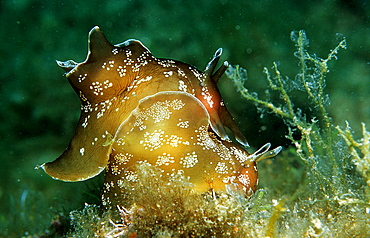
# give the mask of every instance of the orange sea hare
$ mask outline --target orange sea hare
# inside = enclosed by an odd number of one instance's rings
[[[227,184],[235,184],[237,188],[249,195],[255,190],[258,182],[256,163],[260,159],[276,155],[282,149],[279,147],[270,151],[268,143],[252,155],[242,148],[248,144],[223,102],[217,86],[217,81],[228,66],[226,61],[217,71],[214,71],[223,50],[218,49],[203,73],[192,66],[175,60],[155,58],[141,42],[136,40],[129,40],[117,45],[110,44],[97,26],[89,32],[89,51],[87,59],[80,64],[71,60],[57,63],[67,72],[67,78],[81,100],[81,114],[75,134],[70,144],[61,156],[54,161],[41,166],[51,177],[65,181],[79,181],[91,178],[99,174],[102,170],[106,169],[105,181],[102,198],[103,205],[112,206],[125,188],[121,186],[123,180],[135,182],[136,177],[135,164],[139,162],[145,162],[157,167],[168,175],[181,173],[195,185],[194,191],[204,192],[211,189],[224,191]],[[229,129],[241,146],[231,142],[224,127]]]

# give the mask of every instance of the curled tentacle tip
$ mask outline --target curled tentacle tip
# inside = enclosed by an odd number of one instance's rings
[[[43,169],[45,163],[41,165],[36,165],[34,169],[38,170],[39,169]]]
[[[217,50],[214,55],[215,59],[217,57],[220,57],[222,54],[223,50],[224,49],[221,48],[217,49]]]
[[[278,154],[279,154],[283,147],[281,146],[280,146],[276,147],[276,148],[272,150],[268,150],[264,152],[257,158],[256,162],[258,162],[262,160],[276,156]],[[270,144],[269,142],[268,144]],[[270,148],[270,145],[269,146]]]
[[[57,65],[66,71],[67,73],[73,69],[79,64],[77,63],[76,62],[72,60],[68,60],[63,62],[63,61],[56,60]]]
[[[258,162],[264,159],[270,158],[277,155],[282,149],[282,147],[280,146],[274,149],[270,150],[271,144],[272,143],[267,143],[264,145],[255,152],[249,156],[249,159],[246,165],[252,161],[253,162]]]

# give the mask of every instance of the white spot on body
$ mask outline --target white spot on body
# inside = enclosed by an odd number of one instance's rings
[[[124,178],[128,181],[134,182],[138,180],[137,179],[138,176],[135,172],[131,171],[124,171]]]
[[[119,154],[115,154],[114,157],[115,161],[120,165],[124,165],[128,163],[133,156],[134,155],[132,155],[128,153],[122,154],[124,153],[117,153]]]
[[[245,187],[249,187],[250,185],[250,179],[248,175],[249,174],[240,174],[238,177],[238,179],[242,185],[243,184]]]
[[[148,150],[152,151],[159,148],[163,145],[163,137],[164,131],[162,130],[154,130],[154,132],[153,133],[145,132],[144,136],[144,140],[141,140],[140,143],[141,144],[143,145],[145,149],[150,149]]]
[[[179,80],[179,90],[182,91],[187,92],[187,86],[184,82],[183,80]]]
[[[86,79],[87,75],[86,73],[84,74],[80,74],[78,77],[78,82],[80,83]]]
[[[223,178],[223,182],[229,184],[229,183],[233,183],[236,178],[236,176],[228,176],[230,177],[225,177]]]
[[[203,97],[207,102],[211,109],[212,108],[213,108],[214,103],[212,99],[212,95],[211,95],[206,87],[202,87],[202,93],[201,93]]]
[[[189,145],[190,143],[187,141],[182,141],[182,137],[180,137],[176,135],[172,135],[166,140],[166,144],[168,144],[173,147],[178,147],[179,144]]]
[[[167,166],[171,164],[169,163],[173,163],[175,162],[174,157],[169,154],[165,153],[161,154],[163,155],[158,156],[158,160],[156,162],[156,166],[160,166],[164,165]]]
[[[165,68],[176,67],[175,62],[175,61],[168,59],[158,59],[153,57],[156,62],[160,65]]]
[[[185,129],[189,127],[189,121],[182,121],[182,119],[179,119],[179,122],[177,124],[178,127]]]
[[[195,151],[191,152],[193,153],[187,153],[185,157],[180,158],[180,164],[182,164],[184,168],[190,168],[195,166],[198,162],[198,157]]]
[[[86,100],[88,100],[85,96],[81,90],[79,93],[80,100],[81,99],[83,101],[88,103],[88,101]]]
[[[204,81],[204,74],[201,72],[190,66],[189,68],[190,70],[199,81],[201,84],[202,85]]]
[[[108,70],[108,71],[112,68],[114,67],[114,63],[116,62],[113,61],[107,61],[109,62],[104,62],[102,66],[100,66],[104,69]]]
[[[95,110],[96,112],[99,108],[100,110],[97,114],[97,119],[98,119],[103,116],[106,110],[109,110],[113,102],[114,101],[118,98],[114,97],[113,98],[103,101],[97,104],[95,104]]]
[[[187,77],[185,73],[182,69],[178,68],[177,67],[177,72],[180,77],[188,78]]]
[[[117,70],[119,74],[120,77],[122,77],[126,76],[126,71],[127,71],[126,67],[120,66],[118,66]]]
[[[116,144],[120,146],[124,145],[125,143],[125,142],[124,138],[116,138],[115,141]]]
[[[167,71],[169,72],[164,72],[164,76],[168,78],[169,77],[173,75],[173,71]]]
[[[92,83],[89,88],[92,90],[95,95],[102,95],[104,94],[103,90],[108,88],[113,87],[113,85],[109,80],[105,80],[103,83],[97,82],[92,82]]]
[[[166,119],[169,119],[172,112],[169,110],[167,105],[162,105],[165,103],[161,102],[157,102],[151,106],[149,112],[148,110],[148,115],[153,118],[155,124]]]
[[[224,162],[218,162],[215,168],[215,171],[220,174],[227,174],[228,172],[228,168]]]
[[[209,137],[208,131],[206,126],[201,126],[198,130],[194,131],[197,133],[197,144],[202,146],[204,150],[206,150],[213,149],[217,147],[216,143]]]
[[[115,47],[112,51],[113,55],[115,55],[119,53],[119,50],[116,48]]]
[[[84,122],[80,125],[82,125],[82,127],[86,128],[88,124],[88,120],[90,117],[90,115],[88,115],[84,118]]]

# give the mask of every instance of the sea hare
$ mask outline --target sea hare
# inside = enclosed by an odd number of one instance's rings
[[[281,151],[281,146],[269,151],[270,144],[268,143],[251,155],[244,149],[248,144],[223,102],[217,86],[217,82],[228,66],[226,61],[215,71],[216,67],[223,50],[219,48],[203,73],[190,65],[175,60],[155,58],[139,40],[128,40],[115,46],[108,42],[99,27],[94,27],[89,34],[89,52],[86,60],[80,64],[71,60],[64,62],[56,61],[65,70],[68,79],[81,101],[81,115],[74,135],[68,147],[61,156],[54,161],[41,165],[45,172],[55,179],[66,181],[80,181],[94,177],[106,169],[105,181],[102,196],[103,206],[116,206],[126,187],[121,186],[123,180],[135,182],[136,177],[135,164],[145,162],[157,167],[168,175],[181,173],[195,185],[194,191],[200,192],[225,190],[225,185],[234,184],[237,189],[248,195],[252,194],[258,182],[256,162],[263,158],[274,156]],[[226,127],[238,142],[233,143],[230,139]]]

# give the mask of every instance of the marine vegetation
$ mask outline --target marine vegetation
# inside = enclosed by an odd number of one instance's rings
[[[326,77],[329,72],[328,62],[337,58],[338,50],[346,48],[346,41],[343,37],[338,44],[324,59],[308,52],[309,41],[304,31],[291,32],[291,40],[295,43],[297,50],[294,54],[298,59],[300,68],[298,74],[293,78],[282,76],[275,62],[272,68],[273,76],[268,68],[264,68],[268,86],[263,99],[257,94],[248,90],[245,86],[247,78],[246,70],[238,66],[228,67],[227,74],[232,80],[243,97],[255,104],[262,114],[271,113],[282,119],[289,129],[289,133],[286,137],[290,140],[294,146],[296,155],[304,165],[303,180],[293,195],[288,198],[282,198],[276,207],[271,217],[275,219],[274,224],[276,231],[269,233],[271,236],[285,234],[294,230],[300,226],[302,234],[332,236],[339,233],[333,233],[335,227],[348,236],[368,237],[370,225],[365,222],[370,216],[369,170],[370,166],[369,153],[369,134],[364,123],[362,124],[363,138],[356,141],[347,121],[345,129],[333,124],[326,108],[330,103],[329,95],[325,94]],[[292,94],[296,92],[307,99],[309,112],[306,113],[295,105]],[[287,215],[296,219],[308,218],[307,224],[298,226],[288,222]],[[276,213],[280,213],[282,223],[287,229],[282,229],[276,217]],[[284,204],[291,209],[284,208]],[[344,213],[347,217],[341,217]]]
[[[72,229],[67,236],[74,237],[301,237],[366,237],[370,235],[369,144],[369,133],[363,123],[363,138],[357,139],[347,122],[346,129],[334,124],[327,111],[330,100],[324,90],[330,61],[336,58],[340,49],[347,48],[344,37],[325,59],[308,52],[309,41],[304,31],[292,32],[290,37],[298,50],[294,53],[299,63],[299,73],[293,78],[282,76],[275,62],[272,69],[264,68],[268,86],[263,97],[247,89],[247,71],[239,66],[231,66],[226,63],[213,73],[222,51],[217,51],[204,73],[181,62],[155,58],[144,48],[135,40],[112,46],[96,27],[90,34],[90,53],[85,63],[78,64],[72,61],[58,63],[68,72],[67,77],[75,79],[72,83],[83,104],[79,128],[70,146],[60,159],[42,166],[53,178],[70,181],[83,180],[100,173],[105,167],[107,171],[103,194],[103,207],[87,204],[82,211],[73,211],[70,215]],[[269,151],[269,143],[250,155],[246,150],[247,143],[219,97],[211,97],[219,94],[216,83],[225,70],[246,103],[253,103],[263,115],[267,113],[277,116],[288,128],[287,138],[292,142],[292,147],[287,149],[272,162],[268,159],[263,165],[263,176],[271,176],[271,181],[279,175],[292,183],[294,175],[300,177],[299,183],[289,192],[274,192],[285,190],[281,184],[256,190],[256,173],[255,162],[274,156],[281,151],[281,146]],[[106,97],[106,89],[112,94],[123,91],[109,91],[117,81],[89,81],[90,74],[79,70],[98,65],[108,72],[126,76],[129,71],[115,65],[117,61],[96,58],[96,53],[106,54],[104,48],[110,48],[109,54],[122,54],[130,60],[132,53],[127,46],[135,47],[139,64],[131,62],[130,70],[140,71],[140,67],[150,64],[160,64],[162,69],[155,71],[162,79],[176,76],[182,78],[174,80],[173,88],[164,92],[156,92],[136,98],[142,91],[136,89],[141,84],[153,83],[151,75],[138,74],[129,88],[126,97],[104,98],[106,104],[90,101],[93,97]],[[117,102],[125,102],[129,109],[116,125],[112,123],[102,124],[97,122],[100,117],[112,116],[125,108],[117,107]],[[102,161],[86,165],[85,155],[92,156],[89,147],[103,157]],[[294,99],[297,94],[307,99],[308,107],[303,109],[296,106]],[[95,134],[80,141],[78,137],[93,125],[100,128],[97,134],[92,130],[86,132]],[[180,137],[170,136],[192,126],[194,121],[203,123],[194,127],[194,131],[188,131]],[[200,165],[193,172],[192,168],[198,166],[199,155],[210,157],[212,163]],[[300,170],[288,169],[289,164],[283,161],[294,161],[302,165]],[[155,127],[157,122],[164,129],[177,125],[170,135]],[[75,168],[69,170],[70,166],[76,164],[85,172],[80,176]],[[282,170],[274,170],[277,161],[287,166]],[[178,148],[186,148],[191,144],[194,151],[178,152]],[[80,88],[81,82],[89,82],[91,87]],[[168,86],[155,81],[156,89]],[[128,103],[128,96],[136,99],[132,105]],[[126,151],[133,140],[132,154]],[[79,163],[69,153],[83,159]],[[163,147],[167,148],[159,154],[154,151]],[[178,115],[183,106],[185,110]],[[196,77],[188,81],[189,76]],[[149,158],[155,152],[155,158]]]
[[[313,186],[312,191],[317,191],[320,198],[339,200],[342,204],[352,199],[360,198],[358,193],[352,191],[355,181],[359,189],[367,187],[356,176],[348,178],[348,172],[355,164],[357,169],[362,175],[365,181],[369,181],[369,153],[368,134],[364,123],[363,128],[364,137],[361,142],[355,142],[348,121],[345,131],[334,125],[325,107],[330,104],[329,95],[324,93],[326,75],[329,71],[328,66],[329,61],[337,58],[338,50],[347,46],[344,38],[339,43],[328,55],[325,59],[320,58],[307,52],[308,40],[304,31],[292,32],[291,37],[297,48],[295,55],[299,60],[300,71],[294,79],[284,78],[279,71],[276,63],[272,64],[275,76],[272,76],[267,68],[263,69],[270,87],[266,91],[266,100],[259,99],[258,95],[250,92],[244,86],[246,79],[246,71],[238,66],[228,68],[227,74],[234,82],[238,90],[243,97],[255,103],[262,113],[272,113],[280,117],[288,127],[289,131],[288,137],[296,149],[296,153],[307,168],[305,180]],[[312,112],[310,117],[299,108],[295,106],[289,94],[294,90],[305,94]],[[370,199],[369,194],[363,194],[366,200]],[[299,134],[298,139],[294,134]],[[345,144],[340,135],[345,139]]]

